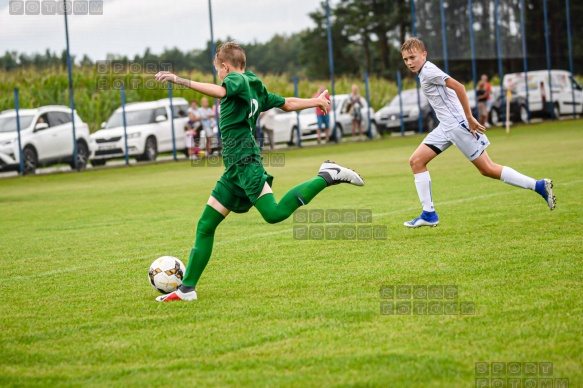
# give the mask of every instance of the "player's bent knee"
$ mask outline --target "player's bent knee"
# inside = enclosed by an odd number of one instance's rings
[[[478,169],[481,175],[494,179],[498,179],[497,172],[493,167],[494,166],[487,166],[485,167],[478,167]]]
[[[414,155],[412,155],[409,160],[409,163],[412,170],[415,171],[417,170],[425,167],[425,163],[418,157]]]
[[[198,223],[197,226],[197,233],[200,233],[204,235],[214,235],[216,228],[217,227],[213,227],[210,223],[205,220],[201,218]]]
[[[265,214],[261,213],[262,216],[265,221],[270,224],[275,224],[280,222],[286,219],[288,217],[283,217],[280,215],[272,213]]]

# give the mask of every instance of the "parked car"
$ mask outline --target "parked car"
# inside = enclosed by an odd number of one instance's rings
[[[431,132],[438,124],[437,120],[434,116],[432,109],[427,99],[423,93],[419,90],[419,100],[418,97],[417,89],[409,89],[401,91],[401,97],[396,96],[375,114],[375,118],[378,128],[381,133],[388,132],[401,132],[401,122],[400,118],[401,112],[401,105],[400,101],[402,100],[403,121],[406,130],[418,131],[419,126],[418,119],[420,114],[419,107],[419,101],[421,106],[422,128],[424,132]]]
[[[34,174],[38,166],[47,166],[62,163],[66,163],[75,168],[74,157],[73,124],[71,118],[71,109],[66,106],[44,106],[36,109],[20,109],[19,114],[21,133],[21,142],[24,174]],[[18,147],[18,140],[16,114],[16,110],[9,110],[0,113],[0,170],[18,170],[20,163],[20,153]],[[86,167],[87,161],[92,151],[88,125],[74,112],[75,134],[77,149],[77,168],[82,169]]]
[[[492,86],[491,91],[491,97],[492,105],[489,113],[488,122],[493,125],[500,125],[504,124],[506,117],[506,91],[504,94],[504,99],[500,92],[500,86]],[[510,122],[528,122],[528,112],[526,108],[526,103],[525,98],[517,93],[513,93],[510,102]],[[476,103],[475,94],[473,90],[466,90],[471,110],[475,118],[478,119],[478,113]]]
[[[526,86],[525,84],[525,73],[516,73],[506,74],[503,79],[503,83],[505,87],[515,91],[520,96],[526,98],[528,90],[528,105],[532,116],[551,116],[551,90],[552,94],[553,116],[556,117],[573,113],[573,104],[577,114],[583,114],[583,88],[574,78],[570,72],[562,70],[550,70],[552,89],[549,86],[549,70],[540,70],[538,71],[529,71],[526,75]]]
[[[170,99],[162,99],[157,101],[130,103],[125,106],[128,155],[139,161],[154,161],[159,153],[173,151],[172,123],[169,119],[170,115]],[[108,160],[125,156],[125,144],[122,111],[120,106],[111,116],[107,122],[102,124],[102,128],[90,136],[95,144],[95,150],[91,157],[91,162],[93,166],[104,165]],[[186,152],[184,128],[188,120],[187,112],[189,103],[183,98],[173,98],[174,141],[177,151]]]
[[[287,112],[277,109],[277,113],[273,118],[273,124],[275,143],[287,142],[289,144],[297,144],[297,122],[299,116],[302,140],[310,140],[317,139],[317,119],[314,107],[298,112]],[[349,112],[348,98],[348,94],[339,94],[331,97],[335,107],[335,115],[330,111],[330,138],[333,139],[333,129],[336,120],[336,131],[339,141],[343,136],[352,135],[352,117]],[[368,107],[367,101],[363,97],[363,107],[361,108],[363,133],[366,134],[370,115],[371,128],[372,135],[376,136],[378,132],[376,123],[374,117],[374,110]]]

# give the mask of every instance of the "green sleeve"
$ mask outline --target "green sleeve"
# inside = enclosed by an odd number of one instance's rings
[[[274,107],[280,107],[285,104],[285,98],[282,97],[278,95],[271,93],[268,92],[267,95],[265,102],[262,107],[262,111],[266,111]]]
[[[241,74],[237,73],[229,73],[224,79],[222,85],[226,90],[226,97],[231,97],[240,94],[246,90],[245,79]]]

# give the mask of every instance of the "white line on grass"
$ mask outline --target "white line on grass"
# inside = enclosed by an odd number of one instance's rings
[[[141,260],[142,258],[126,258],[122,259],[105,261],[87,265],[64,268],[57,269],[45,272],[23,276],[13,276],[6,278],[0,278],[0,283],[2,283],[11,280],[9,281],[28,279],[49,276],[80,270],[84,270],[90,268],[98,267],[102,267],[108,265]]]

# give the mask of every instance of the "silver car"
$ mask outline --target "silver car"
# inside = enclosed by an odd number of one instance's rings
[[[401,91],[401,99],[398,94],[388,103],[376,113],[375,120],[378,128],[381,133],[388,132],[401,132],[401,104],[404,126],[406,131],[419,131],[419,126],[418,119],[421,114],[422,121],[422,128],[423,132],[430,132],[437,126],[438,122],[434,115],[430,105],[426,97],[419,90],[419,101],[417,89],[410,89]],[[421,112],[419,109],[419,102],[420,100]]]

